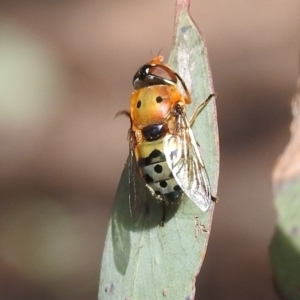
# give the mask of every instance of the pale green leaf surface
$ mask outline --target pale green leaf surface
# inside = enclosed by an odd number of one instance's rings
[[[160,299],[193,299],[195,291],[195,277],[198,273],[204,258],[209,236],[214,205],[213,202],[208,212],[203,212],[193,203],[187,197],[183,197],[179,207],[167,206],[167,218],[164,227],[159,226],[162,215],[162,204],[155,201],[145,187],[143,193],[149,204],[149,209],[137,222],[133,222],[129,212],[128,195],[129,191],[127,166],[125,166],[116,195],[115,203],[109,225],[102,262],[99,291],[99,299],[155,300]],[[189,108],[188,113],[207,98],[213,91],[208,63],[203,42],[195,25],[189,17],[187,10],[183,10],[178,16],[178,22],[175,31],[175,44],[168,63],[182,76],[191,92],[193,103]],[[193,127],[195,136],[201,147],[201,151],[212,187],[213,194],[216,194],[219,164],[218,139],[215,103],[213,99],[201,113],[198,117]],[[145,183],[141,182],[142,188]]]
[[[300,298],[299,290],[300,286],[299,282],[300,270],[300,220],[299,222],[300,204],[299,198],[300,190],[300,177],[292,179],[293,181],[285,185],[286,186],[276,193],[275,204],[277,215],[277,225],[274,237],[273,238],[270,251],[272,266],[274,275],[278,288],[287,300],[299,300]]]
[[[300,203],[299,199],[300,191],[300,163],[299,159],[300,155],[300,77],[298,77],[298,89],[292,103],[292,110],[294,117],[291,127],[291,138],[283,153],[280,157],[273,172],[273,184],[275,197],[274,201],[277,217],[275,233],[270,248],[270,257],[273,271],[274,281],[277,285],[277,289],[284,299],[293,300],[300,300],[300,216]]]

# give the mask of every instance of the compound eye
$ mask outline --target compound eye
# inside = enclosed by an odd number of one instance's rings
[[[172,85],[177,83],[177,75],[171,69],[164,65],[154,64],[146,64],[139,69],[135,75],[133,79],[133,85],[135,89],[138,89],[149,86],[154,85],[170,84]]]
[[[135,89],[138,89],[145,86],[144,81],[146,81],[146,78],[149,73],[149,67],[147,66],[143,66],[137,71],[133,78],[133,85]]]
[[[154,76],[152,77],[161,78],[163,81],[164,79],[166,83],[169,82],[177,83],[177,78],[174,72],[167,67],[162,65],[154,65],[149,69],[149,73]]]
[[[140,78],[141,76],[141,69],[139,69],[136,73],[133,78],[133,84],[134,86],[134,82]]]

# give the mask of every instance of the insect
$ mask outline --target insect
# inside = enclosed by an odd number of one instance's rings
[[[209,182],[200,152],[191,127],[197,116],[214,95],[210,95],[205,101],[198,106],[188,121],[186,114],[186,106],[192,102],[190,94],[182,78],[163,62],[163,56],[158,56],[138,69],[133,79],[134,92],[131,97],[130,112],[125,111],[119,112],[129,116],[131,123],[129,131],[129,168],[130,202],[135,201],[139,195],[135,176],[141,176],[151,193],[156,199],[165,203],[178,203],[183,192],[203,211],[208,210],[210,203],[216,199],[212,196]],[[182,86],[184,94],[180,91],[178,83]]]

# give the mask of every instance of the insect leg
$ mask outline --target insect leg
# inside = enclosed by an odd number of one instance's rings
[[[130,118],[131,118],[130,115],[129,111],[125,110],[121,110],[123,111],[118,111],[115,116],[115,118],[121,115],[124,115]]]
[[[185,82],[183,80],[179,75],[180,74],[175,73],[175,76],[179,79],[184,90],[186,95],[185,99],[185,103],[188,104],[190,104],[192,102],[190,93],[186,86]]]
[[[212,98],[218,96],[215,94],[210,94],[206,100],[199,105],[197,106],[192,115],[189,122],[191,126],[192,126],[198,115],[205,107],[209,102]]]

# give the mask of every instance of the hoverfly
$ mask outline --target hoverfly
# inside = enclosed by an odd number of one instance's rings
[[[131,122],[129,133],[129,169],[130,203],[131,213],[138,197],[142,197],[139,193],[137,176],[141,176],[154,198],[167,204],[178,203],[183,193],[203,211],[207,211],[211,202],[217,200],[212,194],[208,178],[200,152],[191,127],[197,116],[215,94],[212,94],[196,108],[189,121],[186,115],[186,106],[192,102],[190,94],[182,78],[168,66],[162,63],[164,57],[158,56],[138,69],[133,79],[134,91],[131,96],[130,111],[123,111],[119,113],[128,115]],[[184,90],[184,96],[178,87],[179,82]]]

